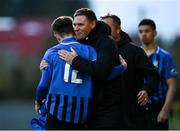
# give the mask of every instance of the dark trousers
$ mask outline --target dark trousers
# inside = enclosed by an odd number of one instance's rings
[[[148,124],[148,122],[145,116],[146,115],[129,116],[128,114],[124,114],[123,118],[122,119],[122,125],[121,125],[123,130],[147,130],[148,128],[147,122]]]
[[[57,118],[50,114],[48,114],[47,119],[45,126],[45,129],[48,130],[79,130],[84,129],[84,125],[83,124],[79,124],[69,123],[62,121],[58,120]]]
[[[162,123],[158,123],[157,120],[158,115],[162,108],[163,104],[164,103],[159,103],[157,104],[156,104],[149,106],[148,115],[147,113],[148,128],[150,130],[168,130],[169,126],[168,125],[168,119],[166,122]]]

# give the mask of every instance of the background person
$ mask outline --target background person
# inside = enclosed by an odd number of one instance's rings
[[[122,98],[121,105],[121,110],[118,112],[122,115],[121,120],[122,129],[147,129],[147,122],[145,117],[146,111],[145,105],[146,105],[148,98],[148,96],[150,96],[152,92],[154,87],[158,80],[158,75],[155,68],[151,63],[143,50],[139,47],[134,44],[131,39],[127,33],[121,30],[121,21],[119,17],[115,15],[111,14],[107,14],[107,15],[101,17],[101,20],[107,24],[111,27],[111,34],[115,41],[118,48],[118,51],[126,61],[128,66],[126,70],[123,73],[121,77],[121,100]],[[144,83],[144,78],[147,78],[145,77],[149,77],[149,81],[145,84]]]
[[[150,19],[144,19],[138,24],[139,37],[142,43],[142,47],[150,59],[151,61],[157,69],[160,76],[160,80],[158,84],[155,88],[156,88],[156,92],[154,92],[152,96],[149,99],[147,104],[149,109],[148,118],[148,123],[149,129],[155,129],[168,130],[168,118],[170,107],[173,101],[174,96],[176,91],[176,84],[175,77],[177,76],[177,72],[171,54],[166,51],[158,46],[157,42],[155,40],[157,33],[156,29],[156,25],[154,21]]]

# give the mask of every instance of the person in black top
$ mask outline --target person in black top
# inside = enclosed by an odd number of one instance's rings
[[[111,27],[112,35],[112,36],[116,42],[118,49],[118,51],[126,61],[128,66],[124,73],[122,74],[121,79],[121,89],[122,97],[121,95],[122,101],[122,109],[120,113],[122,114],[121,125],[122,125],[122,129],[147,129],[147,122],[145,116],[146,112],[147,113],[146,109],[147,109],[145,105],[146,105],[148,98],[151,94],[159,78],[158,74],[155,68],[151,63],[143,50],[139,47],[133,44],[131,39],[128,34],[122,31],[121,28],[121,22],[119,17],[115,15],[110,14],[104,15],[106,16],[101,17],[101,20],[106,23]],[[145,85],[144,83],[144,78],[148,77],[148,81]]]
[[[121,100],[120,96],[121,92],[120,82],[120,76],[112,80],[105,80],[111,71],[113,67],[119,64],[119,54],[114,41],[110,36],[112,31],[108,25],[101,21],[97,21],[96,14],[91,10],[86,8],[82,8],[77,10],[74,14],[74,18],[73,25],[76,37],[80,42],[93,46],[97,52],[97,60],[93,62],[92,61],[88,61],[77,55],[75,51],[69,52],[62,50],[59,53],[61,58],[65,60],[67,63],[71,64],[73,68],[82,72],[88,74],[92,75],[93,92],[92,107],[88,108],[90,109],[89,113],[89,117],[87,121],[87,126],[91,129],[121,129],[120,121],[121,117],[118,112],[121,108],[120,100]]]

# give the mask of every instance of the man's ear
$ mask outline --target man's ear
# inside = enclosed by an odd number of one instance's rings
[[[91,22],[91,27],[92,29],[95,28],[96,24],[96,21],[95,20]]]
[[[155,30],[154,36],[157,36],[157,31]]]
[[[116,31],[117,34],[120,34],[121,30],[119,27]]]

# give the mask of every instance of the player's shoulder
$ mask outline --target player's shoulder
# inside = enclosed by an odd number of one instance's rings
[[[69,44],[69,45],[76,48],[81,48],[82,44],[81,43],[77,41],[74,41]]]
[[[54,54],[58,51],[58,49],[59,45],[56,45],[52,47],[48,49],[47,49],[44,55],[44,59],[50,59],[53,55]]]
[[[171,58],[171,54],[167,51],[166,50],[159,47],[158,46],[159,50],[159,55],[161,55],[163,57]]]
[[[71,45],[72,47],[78,50],[81,50],[82,51],[89,48],[93,48],[93,47],[83,43],[81,43],[77,41],[75,44]]]
[[[159,52],[166,55],[169,55],[169,52],[162,48],[158,47],[159,48]]]
[[[87,53],[85,52],[95,53],[93,52],[97,53],[96,52],[95,48],[89,45],[83,44],[82,42],[81,47],[83,50],[87,50],[83,52]]]
[[[60,45],[58,44],[46,50],[46,54],[50,54],[57,51]]]
[[[77,44],[73,45],[76,46],[74,48],[77,53],[78,54],[82,57],[88,59],[92,57],[90,56],[96,56],[96,51],[92,46],[82,43]]]

